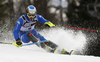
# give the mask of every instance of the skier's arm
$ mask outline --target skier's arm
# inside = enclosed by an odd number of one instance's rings
[[[14,29],[13,34],[16,41],[19,40],[19,35],[18,34],[23,23],[23,19],[21,18],[19,18]]]
[[[38,21],[39,21],[49,27],[51,27],[56,26],[54,24],[47,20],[42,17],[43,16],[37,15],[37,17]]]
[[[23,23],[23,19],[21,18],[19,18],[14,29],[13,34],[16,41],[16,42],[12,44],[15,45],[17,47],[21,47],[22,45],[22,43],[20,39],[18,34]]]

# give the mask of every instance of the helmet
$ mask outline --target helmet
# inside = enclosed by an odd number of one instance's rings
[[[26,8],[27,16],[29,19],[33,19],[36,15],[36,8],[32,5],[30,5]]]

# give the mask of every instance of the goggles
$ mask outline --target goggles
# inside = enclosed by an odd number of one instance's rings
[[[28,12],[27,16],[30,17],[35,17],[37,15],[35,14],[29,14]]]

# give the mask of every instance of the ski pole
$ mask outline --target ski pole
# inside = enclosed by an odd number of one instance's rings
[[[87,29],[83,28],[72,27],[68,26],[68,28],[76,29],[83,30],[91,31],[98,32],[98,30]]]
[[[44,42],[49,42],[46,40],[37,42],[32,43],[24,44],[21,46],[26,46],[36,44]],[[12,43],[0,42],[0,44],[10,44],[15,45]]]
[[[12,43],[0,42],[0,44],[12,44]]]
[[[72,27],[68,26],[68,28],[75,29],[84,30],[91,31],[98,32],[98,30],[87,29],[83,28]],[[63,27],[65,26],[57,25],[55,26],[59,27]]]

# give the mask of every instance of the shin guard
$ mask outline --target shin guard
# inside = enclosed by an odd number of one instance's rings
[[[32,34],[30,33],[28,33],[27,36],[31,42],[32,40],[33,44],[34,42],[38,42],[37,38]]]
[[[52,48],[57,48],[58,46],[58,45],[50,41],[44,43],[46,44],[46,45]]]
[[[31,42],[32,40],[33,44],[34,42],[38,42],[38,40],[34,35],[29,32],[27,35],[27,36]],[[43,49],[45,47],[45,43],[39,43],[35,45],[39,46],[37,47],[41,46]]]

